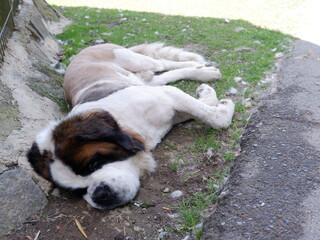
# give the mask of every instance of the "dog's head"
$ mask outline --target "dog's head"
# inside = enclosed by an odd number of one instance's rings
[[[74,192],[81,193],[86,201],[95,208],[106,209],[110,209],[125,204],[134,198],[138,191],[139,187],[139,178],[142,172],[152,171],[155,166],[154,161],[151,155],[145,151],[143,140],[139,136],[127,133],[121,129],[113,118],[108,112],[101,110],[96,110],[76,115],[70,115],[61,121],[50,125],[38,135],[27,155],[29,161],[31,165],[38,174],[60,187]]]

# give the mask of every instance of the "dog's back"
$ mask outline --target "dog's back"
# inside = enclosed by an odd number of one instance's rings
[[[121,77],[121,74],[126,75],[127,71],[117,66],[111,62],[114,57],[113,50],[123,48],[119,46],[111,44],[104,44],[90,47],[83,50],[73,59],[67,69],[65,74],[63,87],[65,92],[65,97],[70,107],[72,107],[80,103],[97,100],[108,95],[117,90],[125,87],[131,84],[128,80]]]

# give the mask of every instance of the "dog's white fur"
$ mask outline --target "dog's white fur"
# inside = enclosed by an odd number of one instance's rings
[[[225,99],[218,101],[214,89],[204,83],[197,88],[198,99],[194,98],[175,87],[162,85],[182,79],[190,79],[205,82],[222,78],[219,70],[211,66],[207,66],[203,57],[197,54],[170,47],[165,47],[159,43],[154,44],[144,44],[128,49],[108,44],[91,47],[84,50],[73,60],[66,72],[64,88],[67,100],[73,108],[65,119],[51,124],[48,128],[38,135],[36,141],[41,152],[45,150],[55,152],[54,145],[52,141],[52,130],[61,122],[92,110],[101,109],[110,113],[124,131],[129,131],[141,136],[145,145],[145,150],[139,152],[126,160],[111,163],[106,165],[87,176],[76,175],[71,168],[54,156],[50,169],[53,181],[64,187],[79,188],[88,188],[87,193],[84,198],[89,204],[96,208],[102,208],[92,200],[92,193],[101,182],[109,186],[123,200],[119,205],[127,203],[137,194],[139,187],[139,179],[142,175],[154,171],[156,164],[152,156],[151,152],[174,125],[192,118],[200,120],[213,128],[225,128],[230,125],[234,112],[234,105],[231,99]],[[129,86],[98,100],[81,103],[80,100],[88,90],[97,83],[102,84],[123,84]],[[103,58],[102,52],[108,51],[108,57]],[[102,68],[104,72],[97,72],[97,67]],[[77,79],[81,88],[77,87]],[[81,71],[84,67],[86,72]]]

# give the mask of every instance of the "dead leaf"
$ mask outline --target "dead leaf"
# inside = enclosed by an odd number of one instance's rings
[[[36,235],[33,239],[33,240],[37,240],[40,234],[40,230],[39,230]]]
[[[77,226],[79,230],[86,239],[88,238],[86,234],[79,221],[75,218],[74,220],[76,225]]]
[[[171,210],[170,208],[166,207],[162,207],[163,210],[168,210],[166,211]]]

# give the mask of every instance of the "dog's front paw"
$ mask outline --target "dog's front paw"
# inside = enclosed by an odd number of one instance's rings
[[[225,108],[229,110],[229,111],[233,116],[235,106],[234,102],[230,99],[222,99],[219,101],[219,105],[225,106]]]
[[[200,101],[208,105],[213,106],[218,104],[218,101],[215,90],[213,88],[206,84],[202,84],[196,89],[196,93]]]
[[[234,105],[233,101],[230,99],[221,99],[219,102],[219,104],[230,105]]]

